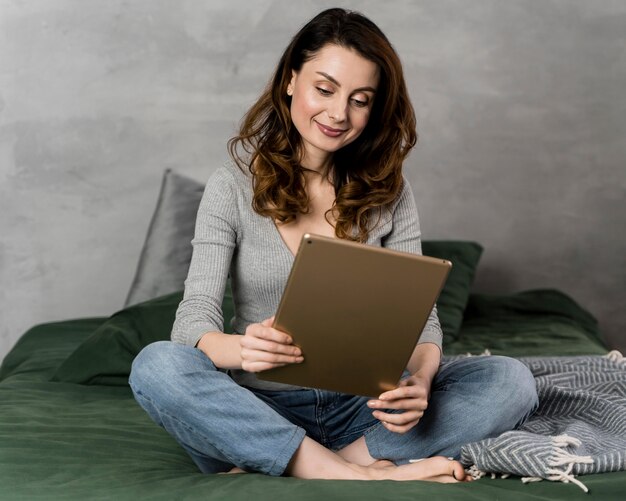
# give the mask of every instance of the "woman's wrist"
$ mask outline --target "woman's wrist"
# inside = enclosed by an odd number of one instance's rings
[[[441,352],[438,346],[433,343],[422,343],[417,345],[408,364],[408,368],[412,375],[416,377],[424,380],[430,385],[438,370],[441,357]]]
[[[216,367],[222,369],[241,369],[242,364],[240,339],[243,336],[236,334],[227,334],[220,332],[207,332],[201,338],[195,346],[208,356]]]

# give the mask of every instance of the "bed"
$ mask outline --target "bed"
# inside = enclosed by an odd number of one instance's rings
[[[273,478],[256,474],[226,475],[202,475],[180,446],[168,434],[153,423],[133,399],[127,380],[131,361],[142,346],[159,339],[167,340],[181,292],[186,256],[172,269],[171,259],[164,261],[163,255],[181,255],[190,250],[164,249],[164,241],[178,246],[182,232],[194,231],[188,220],[201,196],[201,184],[167,171],[126,307],[109,317],[71,319],[33,327],[21,337],[0,366],[0,499],[287,499],[506,499],[622,499],[626,484],[626,471],[581,476],[589,494],[574,485],[545,481],[523,484],[518,476],[492,478],[488,475],[470,484],[443,485],[424,482],[307,481],[290,478]],[[471,294],[470,287],[483,248],[474,242],[425,241],[423,253],[453,260],[455,270],[440,298],[440,315],[444,331],[445,356],[504,354],[517,357],[606,357],[607,351],[593,317],[568,296],[556,290],[534,290],[505,295]],[[232,299],[227,291],[223,306],[226,320],[233,315]],[[161,282],[152,284],[150,276],[167,261],[169,270],[160,269]]]

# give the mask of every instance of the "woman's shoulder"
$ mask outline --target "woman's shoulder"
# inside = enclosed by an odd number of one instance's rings
[[[227,160],[212,172],[208,179],[205,191],[206,196],[216,197],[220,198],[224,197],[249,198],[248,195],[252,188],[252,179],[250,174],[243,171],[231,160]]]
[[[213,183],[222,185],[226,184],[230,184],[234,186],[240,186],[243,184],[248,185],[251,181],[251,175],[240,168],[238,166],[233,160],[230,159],[223,162],[222,165],[215,170],[210,177],[208,183]]]
[[[250,193],[252,189],[251,177],[239,169],[233,161],[227,160],[214,170],[208,178],[198,211],[198,218],[216,215],[234,225],[238,225],[242,215],[250,203]]]

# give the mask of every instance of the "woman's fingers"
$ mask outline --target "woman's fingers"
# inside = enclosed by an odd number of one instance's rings
[[[396,424],[392,424],[385,421],[381,421],[382,425],[388,430],[392,432],[402,434],[407,432],[415,426],[420,421],[417,419],[401,425]]]
[[[241,356],[244,361],[251,361],[266,362],[272,364],[277,364],[298,363],[304,360],[301,355],[292,355],[245,348],[242,348],[241,352]]]
[[[249,362],[244,361],[242,364],[242,367],[245,371],[254,373],[256,372],[260,372],[278,367],[284,366],[288,364],[276,364],[265,362],[261,362],[257,361]]]
[[[242,368],[249,372],[258,372],[289,364],[302,362],[303,358],[300,348],[292,344],[292,338],[287,334],[271,327],[274,317],[270,317],[259,323],[249,325],[244,336],[240,338],[242,364]]]
[[[369,400],[367,406],[373,409],[383,409],[406,410],[419,410],[424,411],[428,406],[428,401],[424,398],[420,398],[414,399],[410,398],[408,399],[398,400],[390,402],[385,402],[378,400]]]
[[[379,396],[379,400],[386,403],[391,401],[405,399],[426,398],[428,395],[426,390],[422,386],[416,385],[408,385],[404,386],[401,386],[392,390],[383,393]]]
[[[381,421],[389,424],[400,425],[404,425],[412,422],[417,421],[423,416],[424,412],[419,410],[409,410],[402,413],[388,413],[380,411],[375,411],[372,413],[375,418]]]
[[[241,347],[242,367],[248,371],[255,372],[282,365],[293,363],[301,363],[303,359],[301,351],[299,347],[258,338],[251,336],[245,336],[241,338]],[[260,364],[250,365],[255,362]]]
[[[262,325],[265,327],[271,327],[274,321],[275,316],[273,316],[269,318],[262,321],[261,324]]]
[[[300,348],[294,345],[281,343],[280,342],[272,341],[251,336],[245,336],[241,338],[240,343],[243,349],[259,351],[296,356],[300,356],[301,352]]]
[[[249,372],[258,372],[290,364],[303,362],[304,358],[301,356],[294,356],[250,349],[246,348],[242,348],[241,352],[242,364],[242,369]]]
[[[292,338],[288,334],[272,328],[270,326],[273,321],[273,316],[258,324],[250,324],[240,342],[243,348],[254,350],[285,354],[295,356],[301,356],[300,348],[292,344]]]
[[[291,337],[286,333],[282,332],[271,327],[271,319],[268,319],[259,324],[251,324],[246,330],[246,335],[279,343],[286,344],[291,344],[293,341]],[[269,323],[269,325],[264,325],[265,323]]]

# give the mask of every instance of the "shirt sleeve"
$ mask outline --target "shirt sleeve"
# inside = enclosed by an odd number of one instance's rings
[[[223,314],[221,307],[231,261],[237,240],[238,214],[234,182],[234,178],[227,168],[222,167],[213,174],[207,183],[197,214],[194,238],[192,242],[192,256],[188,274],[185,284],[183,299],[178,307],[171,335],[172,341],[194,347],[205,333],[214,331],[223,332],[224,325]]]
[[[405,177],[400,197],[392,208],[392,231],[382,239],[382,247],[415,254],[422,254],[421,245],[421,234],[418,213],[411,187]],[[435,343],[442,351],[442,331],[437,314],[437,308],[435,304],[417,343]]]

